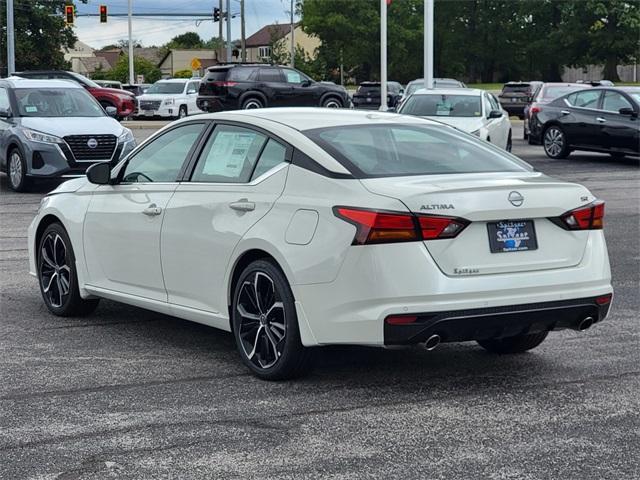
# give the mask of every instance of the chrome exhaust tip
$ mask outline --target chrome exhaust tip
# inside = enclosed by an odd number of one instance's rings
[[[428,351],[432,351],[433,350],[439,345],[441,341],[441,337],[437,334],[433,334],[428,338],[424,344],[425,349]]]
[[[580,331],[584,331],[591,327],[594,323],[594,319],[591,317],[587,317],[582,320],[578,323],[577,330]]]

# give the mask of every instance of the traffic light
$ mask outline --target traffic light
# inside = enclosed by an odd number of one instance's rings
[[[220,9],[216,7],[213,10],[213,21],[216,22],[220,21],[221,15]]]
[[[100,5],[99,9],[100,19],[100,23],[107,23],[107,16],[108,14],[107,9],[107,5]]]
[[[65,5],[65,23],[68,25],[73,25],[74,23],[74,6],[72,5]]]

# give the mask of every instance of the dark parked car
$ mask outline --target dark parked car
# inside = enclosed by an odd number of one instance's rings
[[[522,119],[524,115],[525,106],[530,103],[534,95],[542,84],[540,81],[532,81],[528,82],[509,82],[504,85],[498,99],[503,109],[507,111],[511,117],[512,114]]]
[[[122,89],[130,92],[134,94],[136,97],[141,95],[145,93],[151,85],[152,84],[123,84]]]
[[[25,78],[46,80],[47,79],[55,79],[70,80],[79,84],[87,90],[104,108],[109,107],[115,107],[117,110],[116,118],[121,119],[125,118],[133,114],[136,106],[135,96],[129,92],[120,89],[104,88],[82,75],[73,72],[51,70],[47,71],[28,71],[13,73],[13,75]]]
[[[200,85],[197,101],[198,108],[207,112],[214,112],[226,110],[289,106],[319,106],[331,108],[340,108],[349,106],[349,95],[343,87],[313,80],[301,72],[290,67],[261,64],[230,64],[209,68]]]
[[[531,137],[543,144],[545,152],[549,157],[554,159],[565,158],[574,150],[605,152],[617,158],[632,155],[640,155],[640,87],[597,87],[569,93],[543,106],[531,124]]]
[[[381,82],[362,82],[353,96],[353,104],[354,108],[365,109],[379,109],[381,102]],[[387,106],[391,108],[397,107],[401,98],[404,93],[404,89],[400,83],[391,81],[387,82]]]
[[[580,83],[556,83],[551,82],[547,83],[542,83],[535,92],[531,101],[524,109],[524,139],[528,140],[529,144],[533,144],[537,143],[535,138],[531,138],[529,134],[532,119],[535,123],[538,112],[540,112],[543,106],[564,95],[574,91],[590,88],[590,84]]]

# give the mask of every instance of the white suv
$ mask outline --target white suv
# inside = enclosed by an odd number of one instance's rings
[[[188,115],[202,112],[196,105],[196,101],[199,88],[200,80],[174,79],[162,80],[155,83],[142,95],[138,97],[138,110],[136,114],[137,117],[157,117],[182,118]]]

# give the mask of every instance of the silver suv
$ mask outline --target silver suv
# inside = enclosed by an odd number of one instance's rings
[[[115,164],[135,147],[135,141],[131,131],[112,118],[117,113],[113,107],[107,107],[106,112],[99,103],[78,84],[64,80],[36,80],[11,77],[0,81],[0,169],[8,174],[10,187],[16,191],[25,191],[31,182],[39,178],[73,177],[84,175],[86,168],[95,163],[109,161]]]

